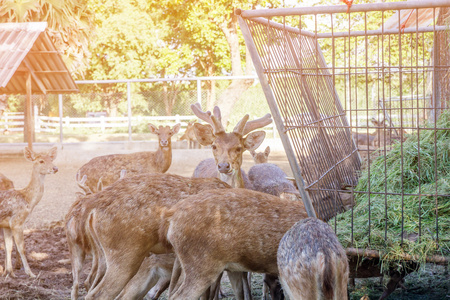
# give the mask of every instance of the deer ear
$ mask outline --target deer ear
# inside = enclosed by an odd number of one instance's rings
[[[172,130],[172,135],[178,133],[181,127],[181,124],[179,123],[175,125]]]
[[[53,162],[56,158],[57,154],[57,147],[55,147],[51,148],[48,152],[48,155]]]
[[[267,157],[270,153],[270,146],[267,146],[264,152]]]
[[[256,154],[255,150],[250,150],[251,157],[252,155],[254,157]]]
[[[263,131],[257,131],[249,133],[245,138],[244,145],[244,146],[247,150],[251,151],[257,149],[261,144],[264,140],[266,133]]]
[[[215,135],[214,135],[212,126],[208,125],[198,124],[200,123],[196,123],[193,125],[194,131],[194,133],[199,143],[203,146],[208,146],[212,144],[213,143],[215,139]]]
[[[158,133],[158,128],[152,124],[150,123],[148,123],[149,129],[151,133],[156,134]]]
[[[26,159],[30,161],[34,161],[36,159],[36,155],[35,154],[32,150],[27,147],[25,147],[24,150],[24,155]]]

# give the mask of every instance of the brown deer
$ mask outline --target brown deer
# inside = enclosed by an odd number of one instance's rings
[[[270,146],[267,146],[265,150],[262,152],[257,152],[254,150],[250,151],[250,153],[254,160],[255,164],[267,163],[268,161],[268,157],[270,153]]]
[[[231,133],[226,132],[221,120],[221,112],[219,107],[214,107],[213,113],[202,111],[200,103],[197,103],[190,106],[197,117],[210,125],[203,125],[198,123],[194,124],[194,132],[199,143],[204,146],[211,146],[213,152],[214,160],[208,159],[203,161],[197,166],[193,177],[217,177],[226,182],[235,188],[252,188],[251,184],[246,174],[241,168],[243,157],[243,152],[246,150],[251,151],[257,149],[263,141],[265,137],[265,131],[260,131],[252,132],[253,130],[261,128],[273,122],[269,113],[258,119],[248,122],[249,116],[245,115],[237,124]],[[228,271],[228,276],[232,284],[235,294],[244,292],[246,299],[251,299],[249,280],[245,280],[245,274],[234,274]],[[240,280],[242,280],[244,290],[237,287],[241,285]]]
[[[308,216],[301,201],[295,201],[285,200],[275,196],[246,189],[226,189],[205,191],[177,203],[164,214],[160,234],[160,239],[167,248],[173,250],[177,257],[169,289],[170,299],[197,299],[218,277],[225,270],[237,272],[256,272],[274,275],[278,275],[277,260],[277,251],[279,242],[285,233],[298,221]],[[177,264],[181,267],[180,272],[175,272]]]
[[[284,289],[291,299],[327,299],[342,300],[347,299],[347,286],[349,275],[349,265],[345,250],[339,242],[334,232],[330,226],[324,222],[315,218],[306,218],[296,223],[282,238],[278,248],[277,260],[280,280]]]
[[[99,192],[82,198],[79,202],[81,207],[77,210],[82,217],[74,218],[81,224],[69,225],[76,230],[79,228],[79,233],[94,250],[100,253],[96,255],[97,265],[86,299],[113,299],[118,296],[127,283],[138,271],[144,259],[152,252],[158,254],[165,253],[163,247],[159,245],[159,238],[158,233],[162,212],[184,198],[204,190],[230,188],[227,184],[217,179],[206,179],[188,178],[170,174],[149,173],[125,177]],[[69,242],[69,247],[73,246]]]
[[[12,190],[0,191],[0,226],[3,230],[6,255],[5,268],[6,274],[14,277],[12,266],[11,257],[13,242],[14,241],[22,262],[26,274],[31,277],[35,277],[28,264],[25,254],[24,247],[23,226],[27,218],[42,198],[44,191],[44,181],[47,174],[54,174],[59,170],[53,163],[57,153],[57,148],[53,147],[46,154],[37,154],[27,147],[24,150],[24,155],[26,159],[33,162],[33,168],[30,183],[24,189],[18,190]]]
[[[178,141],[187,140],[188,146],[189,149],[193,149],[197,148],[197,145],[198,143],[196,139],[193,126],[195,122],[188,122],[187,128],[186,129],[182,136],[178,139],[180,140]]]
[[[14,189],[14,186],[13,182],[4,175],[0,173],[0,190],[5,190]]]
[[[230,133],[226,133],[221,121],[221,116],[220,109],[216,106],[212,115],[210,112],[203,112],[199,103],[195,103],[191,108],[197,117],[211,125],[212,126],[205,125],[198,123],[194,123],[194,132],[199,143],[204,146],[211,146],[215,161],[215,170],[216,176],[233,187],[245,187],[241,169],[243,152],[246,150],[250,151],[258,148],[265,138],[265,131],[259,131],[252,132],[253,130],[264,127],[272,122],[270,113],[261,118],[248,122],[249,116],[245,115]]]
[[[180,128],[180,124],[176,124],[172,129],[168,126],[159,126],[159,128],[149,123],[150,132],[158,136],[158,149],[154,152],[148,151],[125,154],[115,154],[96,157],[91,160],[80,168],[78,172],[82,176],[87,174],[87,179],[86,184],[93,192],[97,192],[96,188],[100,178],[105,188],[119,179],[120,170],[126,169],[128,175],[133,175],[152,172],[161,173],[165,173],[170,167],[172,160],[172,150],[171,137],[178,132]]]

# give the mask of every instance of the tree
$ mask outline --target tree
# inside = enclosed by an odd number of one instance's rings
[[[73,76],[83,76],[82,72],[87,64],[88,52],[88,45],[93,33],[93,26],[92,22],[93,14],[84,0],[67,0],[63,1],[51,0],[25,0],[21,1],[13,0],[0,0],[0,22],[47,22],[49,27],[48,32],[57,49],[61,52],[64,62]]]

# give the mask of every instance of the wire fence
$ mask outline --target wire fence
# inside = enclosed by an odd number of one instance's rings
[[[250,114],[250,119],[259,117],[269,112],[268,106],[263,93],[256,77],[223,77],[179,78],[159,80],[129,80],[77,81],[81,93],[58,95],[32,95],[34,110],[35,142],[44,142],[60,143],[112,141],[139,141],[155,139],[153,135],[149,134],[148,123],[156,125],[173,125],[180,122],[185,129],[188,122],[197,119],[191,110],[190,105],[199,102],[210,111],[233,80],[243,80],[254,79],[255,83],[241,95],[236,103],[230,116],[229,123],[234,125],[245,114]],[[9,107],[5,111],[0,119],[0,143],[23,143],[23,115],[25,99],[25,95],[15,95],[8,98]],[[274,125],[269,125],[266,129],[270,138],[276,136],[276,130]]]

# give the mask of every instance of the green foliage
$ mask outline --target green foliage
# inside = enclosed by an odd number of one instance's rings
[[[450,111],[445,111],[440,117],[436,125],[437,130],[423,129],[417,134],[411,134],[403,144],[396,144],[390,152],[379,156],[363,172],[355,191],[363,191],[368,193],[357,194],[355,207],[351,210],[337,216],[337,233],[342,244],[346,247],[353,245],[359,248],[369,248],[383,250],[385,262],[398,259],[405,253],[415,256],[419,262],[423,262],[427,256],[435,254],[449,255],[450,249],[450,196],[450,131],[442,128],[450,128]],[[351,230],[349,223],[353,225],[353,242]],[[427,128],[434,128],[434,124],[427,124]],[[402,244],[401,230],[403,226],[404,231]],[[439,245],[435,240],[439,233]],[[439,218],[437,225],[435,217]]]

